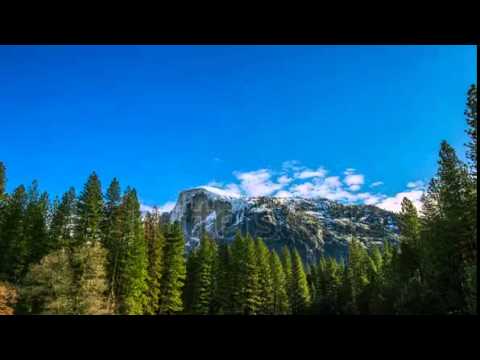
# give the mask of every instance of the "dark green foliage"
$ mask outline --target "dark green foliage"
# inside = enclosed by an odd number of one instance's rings
[[[31,250],[25,236],[25,214],[28,201],[27,194],[23,185],[15,189],[13,193],[8,197],[6,202],[5,207],[2,211],[2,215],[0,247],[0,276],[11,283],[16,284],[20,281],[27,268]]]
[[[272,273],[272,269],[270,263],[270,253],[268,249],[262,239],[258,238],[256,241],[256,249],[258,273],[259,289],[260,304],[258,312],[260,314],[265,314],[269,315],[274,313],[274,286]]]
[[[477,169],[477,128],[478,124],[477,105],[477,88],[475,84],[470,86],[467,94],[467,98],[465,114],[468,127],[466,131],[471,140],[467,144],[467,156],[470,161],[473,175],[474,175],[476,179]]]
[[[289,301],[287,291],[287,282],[281,261],[277,253],[273,250],[270,254],[270,265],[272,274],[273,292],[273,314],[288,314],[290,309]]]
[[[292,312],[292,306],[291,302],[292,298],[292,285],[293,281],[292,274],[292,258],[290,250],[285,246],[282,250],[282,264],[285,277],[286,285],[286,290],[288,297],[289,301],[289,313]]]
[[[208,235],[204,234],[201,239],[199,249],[189,258],[191,259],[190,270],[191,275],[190,279],[191,295],[188,308],[190,313],[205,315],[211,313],[211,306],[214,294],[215,278],[214,274],[217,255],[217,247],[215,243]]]
[[[223,243],[218,246],[217,260],[216,263],[214,294],[212,308],[213,313],[218,314],[228,314],[232,312],[232,300],[234,285],[232,277],[232,263],[230,247],[227,244]]]
[[[6,169],[4,163],[0,161],[0,202],[4,199],[5,195],[6,185]]]
[[[50,229],[50,240],[53,251],[65,247],[70,247],[73,245],[74,233],[73,234],[74,226],[74,217],[76,209],[76,197],[74,188],[70,188],[69,191],[64,194],[60,203],[56,206],[54,206]]]
[[[340,300],[342,281],[342,276],[344,271],[343,266],[334,259],[330,258],[322,258],[316,268],[314,280],[316,291],[313,308],[316,312],[324,314],[336,314],[341,313],[341,304]]]
[[[143,225],[141,220],[140,207],[135,190],[127,188],[121,204],[120,217],[122,235],[118,268],[116,272],[117,292],[116,300],[118,303],[120,313],[129,314],[143,314],[147,300],[147,276],[148,266],[147,249],[144,237],[143,229]]]
[[[158,214],[152,214],[148,213],[145,218],[144,224],[145,240],[147,245],[148,261],[147,297],[147,301],[145,309],[145,313],[151,315],[158,314],[160,300],[161,288],[160,289],[163,266],[163,251],[165,243],[165,239],[161,229]]]
[[[30,250],[29,257],[27,261],[29,264],[38,262],[42,258],[55,248],[54,247],[50,240],[47,225],[47,218],[49,210],[49,205],[48,194],[44,193],[40,195],[38,191],[38,185],[36,181],[34,181],[28,191],[27,198],[27,204],[25,212],[24,231],[24,236]]]
[[[173,314],[181,312],[183,309],[182,292],[186,276],[186,269],[184,253],[185,249],[185,242],[180,224],[178,222],[168,226],[165,235],[164,262],[164,272],[162,277],[161,286],[160,306],[159,309],[160,314]]]
[[[307,279],[302,261],[299,254],[297,250],[294,250],[292,257],[292,270],[291,281],[292,283],[290,303],[291,303],[292,313],[297,314],[306,312],[310,305],[311,299]]]
[[[465,263],[473,258],[472,254],[477,252],[472,247],[473,222],[467,209],[469,205],[468,190],[468,174],[466,168],[457,157],[453,148],[445,142],[441,143],[439,166],[436,178],[431,184],[425,196],[423,234],[426,247],[429,255],[428,259],[429,263],[425,271],[430,288],[436,295],[436,302],[441,312],[452,313],[462,312],[466,309],[465,282],[466,275],[465,270]]]
[[[101,226],[103,218],[103,199],[100,180],[94,171],[89,177],[79,198],[77,207],[76,234],[76,244],[82,244],[88,242],[102,241],[102,232]]]

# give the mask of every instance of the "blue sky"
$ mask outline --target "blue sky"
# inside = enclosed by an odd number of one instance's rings
[[[476,50],[473,46],[0,46],[0,158],[7,166],[9,191],[21,183],[28,184],[35,178],[43,189],[60,196],[71,184],[80,190],[89,173],[94,170],[99,174],[105,188],[115,175],[122,184],[136,187],[144,205],[164,205],[174,201],[181,190],[203,185],[221,188],[234,195],[323,196],[347,202],[367,202],[394,209],[398,204],[399,194],[407,194],[416,200],[422,188],[420,181],[427,182],[435,171],[440,140],[447,139],[464,157],[465,125],[463,113],[467,87],[476,80]]]

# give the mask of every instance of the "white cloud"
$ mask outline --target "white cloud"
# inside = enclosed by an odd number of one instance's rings
[[[371,188],[380,186],[384,184],[382,181],[375,181],[377,182],[373,182],[370,186]]]
[[[300,172],[295,173],[295,178],[298,179],[305,179],[315,177],[325,177],[325,176],[327,172],[324,168],[321,167],[316,170],[313,170],[307,169]]]
[[[248,172],[234,172],[234,174],[240,182],[240,188],[245,192],[247,196],[256,197],[269,195],[278,190],[282,189],[287,183],[275,183],[270,180],[271,176],[271,172],[266,169],[260,169],[260,170]]]
[[[286,172],[295,171],[299,171],[305,168],[304,166],[301,166],[299,161],[295,160],[287,160],[289,161],[284,161],[282,164],[282,170]]]
[[[383,209],[394,212],[399,212],[401,209],[401,203],[404,197],[405,197],[412,201],[412,202],[419,211],[422,205],[420,200],[422,196],[423,192],[422,190],[412,190],[410,191],[406,191],[398,193],[392,197],[388,197],[382,200],[377,206]]]
[[[288,198],[293,196],[294,195],[290,192],[284,190],[280,190],[282,191],[278,191],[274,196],[276,197],[283,198]]]
[[[384,195],[376,195],[368,193],[360,193],[358,194],[357,195],[358,199],[363,200],[363,203],[367,205],[374,205],[378,203],[381,199],[385,197]]]
[[[277,177],[277,182],[280,184],[287,184],[294,180],[286,175],[283,175],[278,178]]]
[[[417,180],[419,181],[409,182],[407,184],[407,188],[414,189],[423,188],[424,186],[424,182],[421,180]]]
[[[156,206],[151,206],[143,204],[140,205],[140,210],[143,212],[149,212],[154,214],[155,210],[160,213],[170,212],[175,207],[176,203],[170,201],[160,206],[154,207]]]
[[[326,177],[327,171],[324,167],[319,167],[315,170],[304,167],[298,161],[292,160],[283,163],[279,176],[272,180],[276,173],[268,169],[261,169],[254,171],[243,172],[237,171],[233,173],[238,181],[234,183],[224,185],[215,181],[207,184],[231,196],[237,197],[242,196],[252,197],[272,195],[281,198],[287,198],[296,196],[306,198],[321,198],[348,203],[360,203],[377,206],[383,209],[395,212],[399,211],[403,197],[409,198],[419,210],[421,206],[420,200],[423,192],[424,183],[420,181],[409,182],[405,191],[389,196],[381,193],[359,192],[365,181],[365,175],[356,173],[355,168],[347,168],[343,173],[343,179],[339,176],[330,176]],[[370,188],[375,188],[383,185],[383,181],[377,181],[370,184]]]
[[[358,174],[353,174],[352,172],[348,172],[348,170],[354,170],[352,169],[347,169],[347,172],[345,172],[346,176],[343,181],[349,186],[349,190],[354,191],[358,191],[364,183],[364,175]]]

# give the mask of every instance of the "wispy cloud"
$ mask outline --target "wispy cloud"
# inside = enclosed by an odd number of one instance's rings
[[[358,191],[364,183],[364,175],[360,174],[355,174],[355,169],[349,168],[343,173],[346,175],[344,179],[344,182],[349,186],[349,190],[354,191]]]
[[[157,213],[161,213],[170,212],[174,208],[176,203],[174,202],[169,201],[162,205],[158,206],[151,206],[143,204],[140,205],[140,211],[154,213],[156,209]]]
[[[416,181],[408,182],[407,184],[407,188],[413,189],[417,189],[422,188],[425,186],[424,182],[422,180],[418,180]]]
[[[276,183],[271,181],[270,179],[272,175],[271,171],[267,169],[260,169],[260,170],[248,172],[234,172],[234,174],[240,182],[239,186],[247,195],[252,197],[269,195],[278,190],[282,189],[287,184],[284,177],[282,183]]]
[[[347,168],[341,176],[326,176],[329,172],[323,167],[319,167],[313,170],[303,166],[297,160],[291,160],[283,163],[281,172],[276,172],[265,168],[253,171],[237,171],[233,173],[237,181],[225,185],[215,181],[208,184],[230,196],[236,197],[241,196],[251,197],[264,196],[271,196],[283,198],[293,197],[314,198],[324,198],[345,203],[374,205],[386,210],[396,212],[400,211],[403,196],[409,198],[419,210],[421,208],[420,200],[424,190],[424,184],[421,180],[407,183],[405,190],[391,196],[378,192],[359,192],[365,182],[365,175],[359,173],[353,168]],[[377,181],[370,184],[370,188],[375,188],[383,185],[383,181]]]
[[[328,173],[327,172],[324,168],[321,167],[316,170],[312,170],[308,169],[295,173],[295,175],[294,175],[296,179],[304,179],[318,177],[326,177],[324,176]]]
[[[419,211],[421,208],[421,199],[423,192],[422,190],[414,190],[410,191],[406,191],[398,193],[391,197],[387,197],[375,205],[381,208],[390,211],[395,212],[399,212],[401,209],[401,203],[404,197],[405,197],[412,201],[412,202]]]
[[[375,181],[377,182],[373,182],[370,186],[372,188],[380,186],[384,184],[382,181]]]

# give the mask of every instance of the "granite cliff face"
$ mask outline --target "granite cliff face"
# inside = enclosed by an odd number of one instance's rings
[[[168,215],[170,222],[179,221],[183,228],[188,249],[197,246],[202,229],[219,241],[232,241],[237,231],[250,234],[254,237],[261,237],[269,247],[279,251],[285,245],[297,249],[305,260],[309,262],[317,261],[321,256],[330,256],[339,259],[346,257],[348,245],[353,236],[360,240],[366,247],[381,245],[386,241],[394,244],[398,244],[398,231],[395,214],[373,206],[359,205],[343,205],[336,202],[324,199],[283,198],[265,197],[247,198],[233,197],[215,189],[207,188],[199,188],[185,191],[180,194],[175,207]]]

